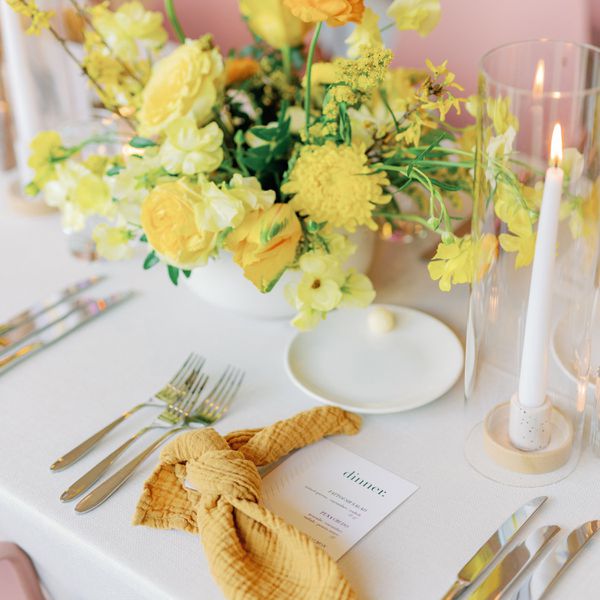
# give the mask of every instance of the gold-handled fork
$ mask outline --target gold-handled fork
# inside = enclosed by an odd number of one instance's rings
[[[161,408],[162,404],[156,402],[155,399],[168,405],[184,396],[199,375],[205,362],[204,358],[195,353],[191,353],[173,377],[157,392],[147,401],[137,404],[126,411],[116,419],[55,461],[49,468],[53,471],[59,471],[71,465],[87,454],[103,438],[120,424],[142,408],[150,406]]]
[[[195,426],[210,426],[224,416],[233,400],[237,394],[244,378],[244,371],[233,367],[227,367],[214,387],[200,403],[200,392],[192,392],[188,395],[193,407],[186,414],[181,425],[167,431],[121,469],[94,489],[77,504],[75,508],[76,512],[83,513],[92,510],[104,502],[122,486],[132,475],[140,464],[148,458],[166,439],[177,433]]]

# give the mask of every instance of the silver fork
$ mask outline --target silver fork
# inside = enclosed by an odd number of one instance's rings
[[[193,383],[201,371],[204,364],[205,359],[195,353],[191,353],[180,368],[166,385],[152,396],[149,400],[133,406],[109,424],[94,434],[54,462],[49,469],[53,471],[59,471],[71,465],[87,454],[99,441],[120,424],[142,408],[150,406],[157,407],[162,406],[154,400],[156,399],[169,405],[182,396]]]
[[[60,499],[64,502],[73,500],[91,488],[100,478],[131,445],[149,431],[157,429],[172,428],[178,425],[189,411],[193,395],[201,393],[209,377],[205,375],[200,375],[191,384],[187,394],[180,395],[159,414],[154,418],[152,422],[138,431],[82,476],[66,490],[61,494]]]
[[[83,513],[92,510],[104,502],[124,484],[132,475],[139,465],[149,457],[165,440],[174,434],[193,427],[194,425],[205,426],[211,425],[223,417],[239,390],[245,375],[243,371],[233,367],[227,367],[214,387],[202,402],[196,408],[199,398],[199,393],[193,399],[194,408],[184,418],[182,425],[167,431],[121,469],[94,489],[77,504],[75,508],[76,512]]]

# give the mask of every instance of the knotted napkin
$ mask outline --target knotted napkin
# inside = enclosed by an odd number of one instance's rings
[[[235,431],[223,437],[212,429],[195,430],[181,435],[162,450],[159,464],[146,483],[134,516],[134,524],[167,529],[180,529],[200,535],[213,576],[227,598],[234,600],[352,600],[357,598],[334,561],[307,536],[269,511],[261,502],[261,477],[257,468],[272,463],[295,449],[303,447],[328,435],[357,433],[361,422],[358,416],[333,407],[318,407],[261,429]],[[185,485],[186,480],[194,489]]]

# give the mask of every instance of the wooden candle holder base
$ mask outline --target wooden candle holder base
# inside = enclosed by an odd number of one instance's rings
[[[489,457],[499,465],[514,472],[529,474],[542,474],[557,470],[568,462],[573,444],[573,428],[569,419],[558,408],[552,407],[551,424],[552,430],[550,442],[544,450],[524,451],[517,448],[511,443],[509,436],[509,425],[510,403],[506,402],[493,409],[485,418],[483,432],[484,447]]]

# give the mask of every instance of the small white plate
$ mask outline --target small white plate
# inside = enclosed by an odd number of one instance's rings
[[[374,334],[368,329],[367,310],[345,309],[332,313],[312,331],[297,333],[288,346],[286,362],[287,372],[295,385],[317,400],[356,412],[379,414],[405,411],[424,405],[440,397],[454,385],[463,370],[463,348],[455,334],[443,323],[431,316],[417,310],[391,305],[381,305],[396,314],[396,328],[387,334]]]

